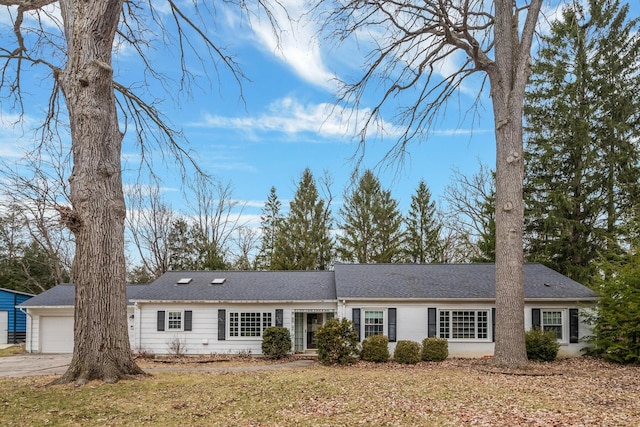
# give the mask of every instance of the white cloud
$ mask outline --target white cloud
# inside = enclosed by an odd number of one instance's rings
[[[343,108],[337,105],[328,103],[308,104],[303,104],[291,97],[285,97],[273,102],[265,113],[255,117],[232,117],[205,115],[203,121],[191,124],[191,126],[200,127],[240,130],[244,132],[277,132],[292,135],[303,133],[312,133],[324,138],[341,138],[354,136],[365,125],[365,121],[371,111],[367,109],[355,110]],[[372,136],[383,131],[385,135],[399,135],[399,129],[388,122],[381,122],[371,126]]]
[[[334,91],[336,86],[334,73],[328,70],[324,62],[321,49],[317,37],[319,33],[319,23],[312,19],[306,9],[309,3],[302,0],[285,0],[277,2],[271,9],[272,17],[278,28],[274,28],[272,21],[262,10],[255,11],[255,16],[251,18],[250,26],[253,31],[253,41],[262,46],[264,50],[273,55],[292,69],[299,77],[312,84],[330,91]],[[225,13],[226,24],[232,27],[240,27],[241,21],[235,13],[227,9]]]

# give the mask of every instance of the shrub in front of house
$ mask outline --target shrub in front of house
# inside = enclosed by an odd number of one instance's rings
[[[262,354],[266,357],[274,359],[279,359],[285,357],[290,351],[292,346],[292,342],[289,329],[282,327],[268,327],[263,331],[262,348]]]
[[[538,328],[527,331],[525,335],[526,352],[529,360],[536,361],[550,362],[556,359],[559,349],[559,344],[557,340],[556,333],[553,331],[544,331]]]
[[[397,363],[406,364],[414,364],[418,363],[421,359],[421,347],[419,343],[413,341],[407,340],[399,340],[396,345],[393,357]]]
[[[388,362],[390,355],[388,348],[388,337],[383,335],[372,335],[365,339],[362,344],[361,359],[365,361],[374,362]]]
[[[433,337],[429,337],[424,339],[422,343],[422,350],[421,359],[424,361],[436,361],[434,362],[444,361],[448,356],[448,341],[444,338]]]
[[[318,346],[318,359],[321,363],[329,365],[334,364],[346,365],[356,361],[359,353],[359,342],[357,333],[353,328],[353,323],[345,318],[339,320],[334,318],[329,320],[318,330],[316,334]]]

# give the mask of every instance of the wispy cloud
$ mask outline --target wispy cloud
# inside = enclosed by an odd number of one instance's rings
[[[341,138],[354,136],[365,124],[365,120],[371,114],[369,109],[353,110],[329,103],[304,104],[290,96],[274,101],[263,114],[252,117],[232,117],[206,114],[202,121],[190,124],[189,126],[224,129],[229,129],[256,133],[277,132],[291,135],[303,133],[312,133],[323,138]],[[385,135],[396,135],[400,132],[395,126],[387,122],[376,123],[375,133],[384,130]]]
[[[264,49],[269,54],[274,56],[292,69],[294,73],[307,82],[317,87],[323,88],[331,92],[335,91],[335,75],[327,67],[324,60],[318,38],[320,23],[312,19],[307,9],[309,4],[306,0],[282,0],[270,9],[270,17],[260,8],[251,12],[252,16],[250,23],[251,33],[248,37]],[[243,24],[238,15],[238,11],[227,8],[225,12],[225,21],[228,26],[237,28]]]

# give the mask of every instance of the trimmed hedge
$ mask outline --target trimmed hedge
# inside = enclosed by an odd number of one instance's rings
[[[556,333],[553,331],[544,331],[538,328],[534,328],[526,332],[525,337],[525,341],[528,360],[550,362],[556,359],[559,349],[559,344],[557,340]]]
[[[388,348],[388,337],[383,335],[373,335],[368,337],[363,341],[361,355],[362,360],[372,362],[388,362],[390,355]]]
[[[406,364],[414,364],[418,363],[421,359],[421,347],[419,343],[413,341],[405,340],[401,340],[397,342],[396,347],[394,353],[394,359],[397,363]]]
[[[359,354],[358,347],[359,343],[358,339],[358,335],[353,328],[353,323],[345,318],[338,320],[334,318],[329,320],[320,328],[316,334],[318,345],[318,359],[321,363],[329,365],[332,364],[339,364],[343,365],[355,362]]]
[[[445,360],[448,356],[448,342],[445,338],[430,337],[424,339],[422,343],[422,350],[421,359],[424,361],[436,361],[436,362]]]
[[[279,359],[285,357],[290,351],[292,346],[292,342],[289,329],[282,327],[268,327],[263,331],[262,348],[262,353],[266,358]]]

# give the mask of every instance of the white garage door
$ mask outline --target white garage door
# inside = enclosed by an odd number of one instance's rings
[[[41,353],[73,353],[73,328],[74,320],[72,316],[68,317],[48,317],[40,317],[40,326],[41,348]]]

